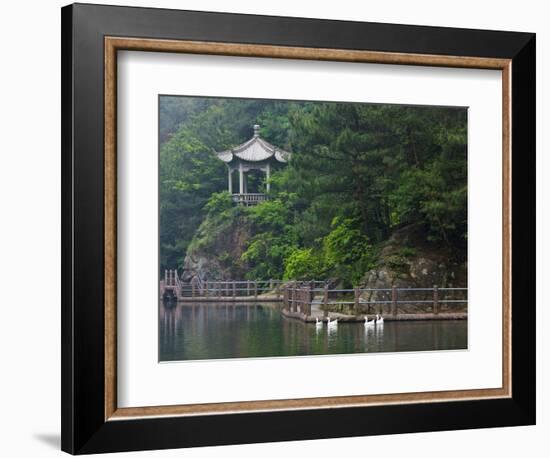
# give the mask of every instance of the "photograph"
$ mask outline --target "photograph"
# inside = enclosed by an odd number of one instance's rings
[[[468,350],[468,107],[382,104],[329,101],[235,98],[160,93],[158,101],[159,208],[159,303],[150,305],[159,308],[159,362],[237,358],[285,357],[366,353]]]
[[[0,442],[0,458],[57,458],[76,455],[136,458],[331,458],[349,455],[418,458],[473,458],[483,452],[499,458],[543,458],[550,446],[550,341],[543,329],[550,316],[550,244],[545,236],[550,229],[550,93],[550,18],[542,1],[494,3],[469,0],[444,7],[439,1],[339,2],[185,0],[91,0],[84,3],[32,0],[2,4],[2,125],[0,167],[2,196],[1,319],[3,436]]]

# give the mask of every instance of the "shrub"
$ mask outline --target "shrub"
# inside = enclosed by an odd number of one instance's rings
[[[315,253],[312,248],[295,248],[288,257],[285,262],[285,267],[284,278],[286,279],[301,280],[323,278],[324,276],[324,268],[322,255]]]

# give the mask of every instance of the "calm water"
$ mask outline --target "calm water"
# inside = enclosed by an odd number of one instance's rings
[[[341,323],[336,329],[328,331],[326,324],[320,330],[313,324],[306,324],[300,321],[288,319],[281,315],[279,305],[185,304],[171,308],[160,306],[160,361],[169,361],[230,358],[336,354],[368,352],[386,352],[463,349],[467,348],[467,321],[386,322],[383,326],[376,326],[365,329],[364,323]]]

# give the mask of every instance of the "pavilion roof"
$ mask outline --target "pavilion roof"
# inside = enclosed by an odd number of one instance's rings
[[[272,157],[278,162],[285,163],[290,159],[291,153],[283,150],[271,144],[263,139],[259,136],[259,125],[254,125],[254,136],[250,139],[240,145],[225,151],[216,152],[217,157],[224,162],[229,163],[237,158],[243,161],[254,162],[259,162],[267,160]]]

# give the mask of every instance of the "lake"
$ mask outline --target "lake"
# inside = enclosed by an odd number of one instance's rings
[[[199,304],[181,304],[171,308],[160,305],[159,338],[159,361],[171,361],[234,358],[340,354],[375,352],[390,352],[467,349],[467,320],[447,321],[396,321],[366,328],[363,323],[341,323],[334,329],[328,329],[326,323],[320,330],[313,324],[283,317],[280,311],[281,304],[259,304],[203,303]]]

